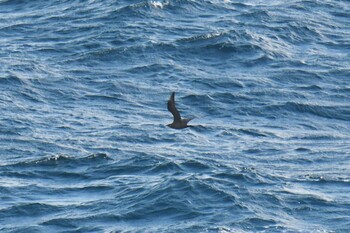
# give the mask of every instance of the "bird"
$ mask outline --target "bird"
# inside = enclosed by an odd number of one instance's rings
[[[188,122],[195,118],[190,118],[182,119],[179,112],[176,107],[175,104],[175,92],[172,92],[172,93],[167,103],[167,107],[170,112],[172,113],[173,117],[173,121],[172,123],[167,125],[169,127],[175,129],[182,129],[188,127],[193,127],[190,125],[188,125]]]

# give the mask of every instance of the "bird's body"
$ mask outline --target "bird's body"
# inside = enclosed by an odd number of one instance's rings
[[[180,114],[176,108],[175,103],[175,92],[173,92],[170,97],[168,101],[167,106],[168,110],[171,112],[174,118],[172,123],[167,125],[168,126],[171,128],[178,129],[182,129],[187,127],[191,127],[188,124],[189,121],[193,119],[194,118],[182,119],[181,118]]]

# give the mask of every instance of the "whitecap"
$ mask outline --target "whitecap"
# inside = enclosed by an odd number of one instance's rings
[[[284,191],[285,191],[292,194],[304,196],[308,196],[321,200],[328,202],[333,201],[333,199],[329,196],[319,191],[307,189],[304,188],[299,186],[293,185],[293,187],[284,187]]]
[[[162,9],[170,3],[167,1],[163,2],[159,1],[151,1],[150,3],[152,7]]]

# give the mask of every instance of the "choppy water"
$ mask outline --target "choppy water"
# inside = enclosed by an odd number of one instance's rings
[[[267,232],[349,232],[350,226],[350,2],[345,0],[240,1],[198,0],[148,1],[80,0],[50,1],[1,0],[0,8],[0,232]],[[177,91],[177,105],[184,117],[198,117],[191,123],[197,127],[176,131],[165,127],[173,119],[165,107],[171,91]]]

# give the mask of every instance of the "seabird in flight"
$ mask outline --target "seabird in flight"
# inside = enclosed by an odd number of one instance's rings
[[[168,101],[167,106],[168,110],[172,113],[173,117],[174,118],[172,123],[167,125],[168,126],[171,128],[178,129],[182,129],[188,127],[192,127],[186,124],[191,120],[195,118],[181,119],[181,118],[180,114],[176,108],[175,103],[175,92],[173,92],[170,97]]]

